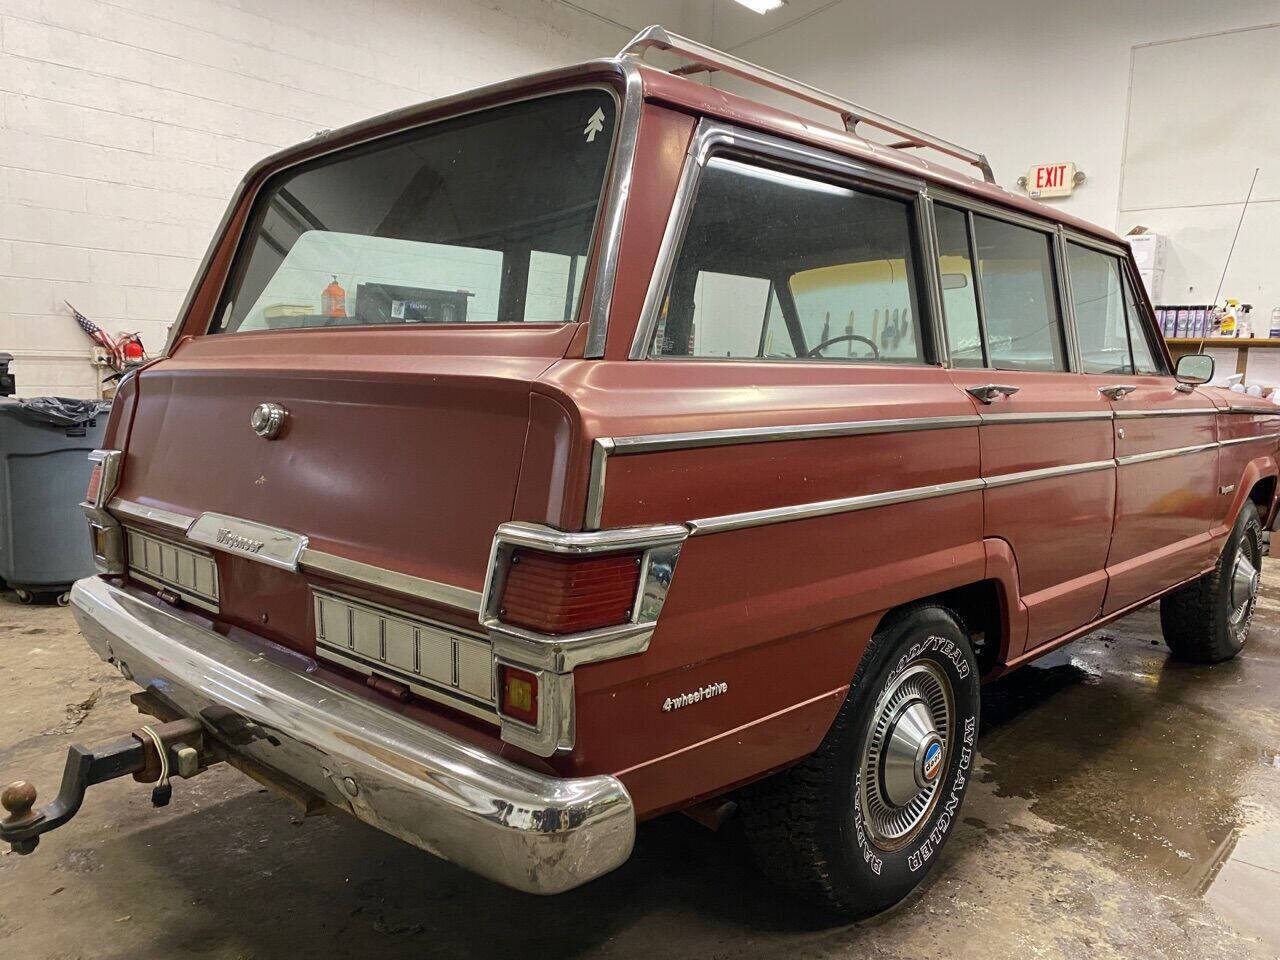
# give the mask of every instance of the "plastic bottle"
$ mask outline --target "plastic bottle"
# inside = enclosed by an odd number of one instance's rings
[[[1280,338],[1280,305],[1272,309],[1268,336],[1271,338]]]
[[[338,282],[335,274],[330,284],[326,286],[322,292],[321,301],[321,312],[326,317],[346,318],[345,291]]]
[[[1221,318],[1220,333],[1223,338],[1233,338],[1238,336],[1238,328],[1239,304],[1237,300],[1228,299]]]

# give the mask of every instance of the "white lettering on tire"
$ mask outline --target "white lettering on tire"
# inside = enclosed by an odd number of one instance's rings
[[[937,820],[924,841],[916,851],[908,857],[908,867],[913,872],[917,872],[933,855],[935,848],[939,846],[953,822],[960,803],[967,780],[965,774],[972,760],[974,739],[976,732],[976,717],[970,717],[965,720],[960,756],[955,777],[951,783],[950,793]]]

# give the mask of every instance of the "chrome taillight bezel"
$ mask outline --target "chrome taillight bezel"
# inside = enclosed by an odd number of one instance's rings
[[[123,451],[111,449],[97,449],[88,454],[88,460],[96,467],[102,468],[93,500],[87,499],[80,505],[89,525],[90,544],[96,568],[100,574],[123,574],[125,570],[124,541],[122,529],[118,521],[107,512],[106,507],[118,487],[124,455]]]
[[[571,749],[575,738],[574,717],[573,671],[578,666],[641,653],[647,649],[670,586],[677,559],[689,531],[686,526],[672,524],[608,529],[599,531],[565,532],[542,524],[512,522],[501,524],[494,537],[478,618],[492,640],[496,689],[501,665],[510,665],[538,676],[540,694],[538,725],[502,714],[500,698],[498,704],[502,740],[541,756],[549,756],[559,749]],[[501,599],[513,551],[521,549],[582,556],[633,551],[640,555],[641,574],[627,622],[571,634],[546,634],[502,622]]]

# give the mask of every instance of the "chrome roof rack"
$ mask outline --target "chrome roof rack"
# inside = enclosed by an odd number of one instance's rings
[[[620,51],[619,56],[642,59],[649,47],[671,52],[687,60],[688,64],[673,71],[677,74],[722,71],[836,113],[840,116],[846,131],[857,135],[857,125],[864,124],[902,139],[886,145],[896,149],[930,149],[977,167],[986,182],[995,183],[992,170],[985,156],[804,83],[667,30],[658,24],[643,29]]]

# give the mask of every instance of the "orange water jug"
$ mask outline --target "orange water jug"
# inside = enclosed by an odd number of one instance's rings
[[[337,281],[335,274],[330,284],[326,286],[322,292],[321,303],[323,315],[327,317],[346,317],[345,290]]]

